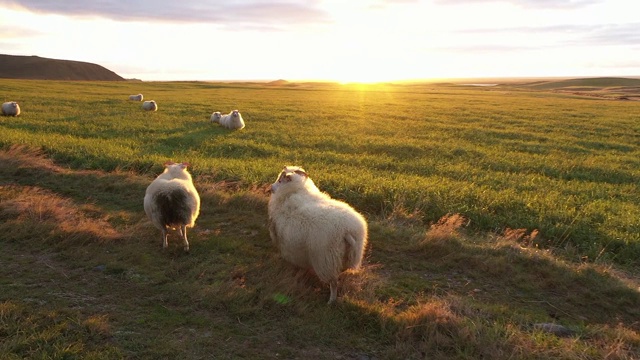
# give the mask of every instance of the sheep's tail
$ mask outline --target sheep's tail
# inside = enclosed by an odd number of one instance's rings
[[[363,239],[356,239],[351,233],[347,233],[344,239],[347,245],[346,267],[354,270],[359,268],[361,264],[363,255],[364,249]]]
[[[191,224],[190,223],[191,210],[187,203],[187,194],[184,189],[173,189],[167,192],[163,191],[156,193],[154,197],[155,203],[159,210],[159,217],[160,223],[164,226],[174,227]]]

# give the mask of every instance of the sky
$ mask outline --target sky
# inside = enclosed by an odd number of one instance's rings
[[[375,82],[419,79],[524,77],[640,76],[640,18],[632,0],[280,0],[135,0],[58,0],[0,0],[0,54],[37,56],[97,63],[126,78],[135,78],[147,81],[176,80],[226,81],[237,80],[323,80],[345,82]]]

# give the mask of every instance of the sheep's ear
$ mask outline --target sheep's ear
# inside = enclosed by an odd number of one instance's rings
[[[182,169],[186,169],[189,165],[190,167],[190,163],[186,162],[184,162],[180,164],[180,166]]]
[[[308,177],[308,175],[304,170],[300,169],[301,170],[295,170],[294,172],[299,175],[304,177]]]
[[[172,161],[168,161],[163,164],[165,167],[168,166],[176,164]]]

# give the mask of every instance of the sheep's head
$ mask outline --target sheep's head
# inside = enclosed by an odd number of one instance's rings
[[[211,117],[211,121],[215,122],[219,122],[222,116],[220,112],[218,111],[217,111],[213,113]]]
[[[191,180],[191,175],[187,172],[187,167],[191,165],[187,162],[181,163],[168,162],[164,163],[165,169],[163,174],[169,174],[171,178],[176,178],[180,179]]]
[[[232,113],[232,117],[236,118],[239,117],[239,111],[237,110],[233,110]]]
[[[275,193],[281,186],[289,184],[303,184],[309,179],[308,175],[304,169],[300,167],[294,166],[285,166],[281,173],[279,175],[275,183],[271,184],[271,192]]]

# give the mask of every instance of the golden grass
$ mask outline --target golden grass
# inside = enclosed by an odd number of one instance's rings
[[[399,201],[387,214],[369,217],[370,239],[362,270],[341,275],[338,305],[327,308],[328,287],[310,273],[296,269],[280,259],[270,241],[266,224],[267,195],[263,184],[248,187],[201,176],[197,184],[204,206],[192,234],[193,253],[185,256],[177,242],[164,252],[156,232],[142,212],[142,193],[153,177],[129,172],[69,169],[53,163],[39,152],[23,147],[0,152],[0,161],[9,165],[0,169],[0,216],[5,248],[0,284],[6,292],[0,295],[0,331],[8,339],[0,347],[0,356],[104,358],[172,358],[235,357],[260,358],[312,356],[316,358],[356,358],[360,356],[395,359],[493,358],[634,359],[640,349],[640,293],[638,272],[600,264],[574,263],[532,245],[540,239],[533,230],[507,228],[496,235],[468,231],[469,220],[461,213],[449,213],[426,227],[416,220],[421,216],[422,206],[410,211]],[[572,328],[577,335],[565,339],[534,329],[533,323],[556,322]],[[81,196],[68,188],[84,184],[86,179],[94,184],[94,197]],[[113,188],[115,180],[124,182],[126,186]]]

